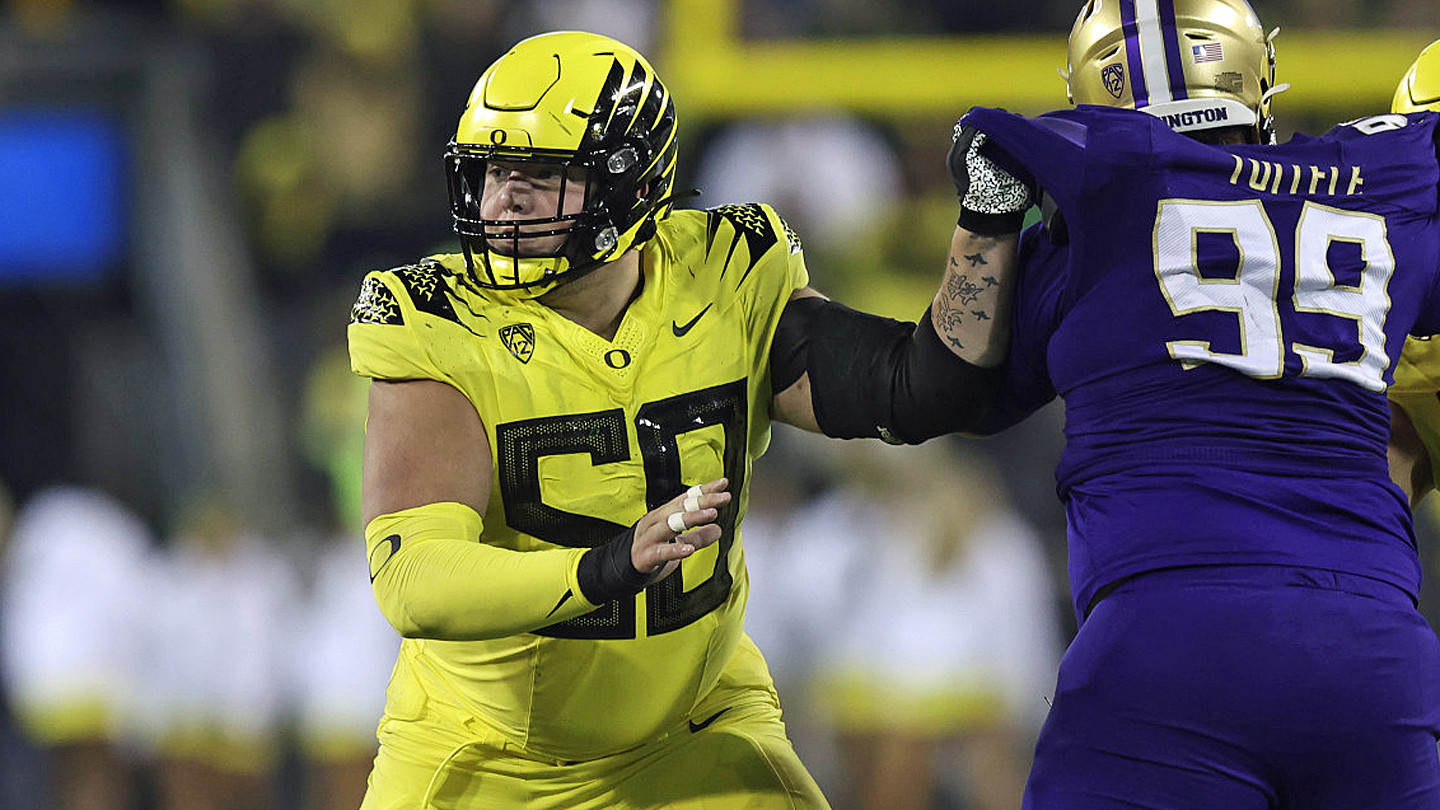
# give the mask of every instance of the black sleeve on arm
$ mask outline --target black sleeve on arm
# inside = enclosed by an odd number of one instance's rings
[[[772,390],[779,393],[808,371],[816,420],[825,435],[835,438],[880,438],[892,444],[916,444],[939,435],[967,430],[987,414],[999,389],[1000,370],[977,367],[960,359],[943,344],[932,326],[928,309],[918,325],[863,313],[822,297],[791,300],[782,315],[771,351]]]

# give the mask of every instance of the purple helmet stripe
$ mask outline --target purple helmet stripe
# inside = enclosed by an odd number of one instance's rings
[[[1158,0],[1157,4],[1160,17],[1161,28],[1164,38],[1165,58],[1171,94],[1174,99],[1188,99],[1188,94],[1181,59],[1182,44],[1177,25],[1174,0]]]
[[[1134,0],[1119,0],[1119,7],[1125,42],[1124,46],[1135,109],[1148,105],[1149,97],[1139,43],[1139,35]]]

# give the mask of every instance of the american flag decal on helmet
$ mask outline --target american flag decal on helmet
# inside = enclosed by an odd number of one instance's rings
[[[1223,61],[1224,57],[1223,45],[1219,42],[1209,42],[1190,46],[1194,63],[1199,64],[1203,63]]]

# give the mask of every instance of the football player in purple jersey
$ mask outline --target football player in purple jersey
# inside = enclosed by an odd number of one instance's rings
[[[1314,138],[1269,147],[1274,50],[1244,0],[1152,2],[1086,5],[1071,34],[1070,87],[1076,103],[1141,109],[1153,116],[1085,107],[1035,122],[980,110],[965,120],[993,138],[1038,178],[1059,216],[1023,241],[1005,409],[992,416],[997,429],[1057,395],[1065,399],[1067,446],[1056,476],[1069,521],[1070,579],[1080,630],[1064,661],[1028,787],[1027,808],[1440,807],[1440,772],[1435,742],[1440,725],[1440,643],[1415,608],[1420,570],[1406,497],[1388,478],[1386,386],[1406,335],[1436,332],[1435,119],[1377,115]]]
[[[1274,47],[1245,0],[1089,0],[1070,33],[1068,81],[1076,109],[1028,119],[995,110],[974,109],[958,126],[951,166],[964,170],[977,143],[1002,175],[1040,188],[1044,223],[1021,237],[1010,350],[990,409],[973,433],[1000,431],[1059,396],[1066,406],[1066,449],[1055,478],[1068,517],[1069,575],[1079,630],[1060,667],[1052,708],[1039,740],[1024,805],[1035,810],[1133,808],[1440,808],[1440,642],[1416,609],[1420,570],[1406,491],[1391,480],[1386,460],[1391,416],[1385,396],[1406,336],[1440,333],[1440,238],[1434,115],[1381,115],[1349,122],[1322,136],[1273,145]],[[966,257],[937,297],[937,331],[947,290],[962,304],[974,281],[997,269],[995,256]],[[854,415],[905,441],[924,440],[927,431],[878,411]],[[812,355],[808,368],[818,416],[827,413],[829,359]],[[974,194],[973,174],[954,171],[962,194]],[[944,314],[964,320],[962,305]]]

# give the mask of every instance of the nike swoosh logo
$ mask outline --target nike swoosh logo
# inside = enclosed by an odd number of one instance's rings
[[[676,338],[684,337],[706,313],[713,304],[707,304],[696,316],[682,326],[676,322],[672,321],[672,329]]]
[[[371,580],[372,584],[379,573],[398,551],[402,542],[400,535],[393,534],[377,542],[371,550],[370,557]],[[377,554],[382,551],[387,543],[389,544],[388,553],[381,559],[377,559]]]
[[[566,589],[567,591],[547,615],[546,618],[553,615],[573,597],[573,590]]]
[[[692,720],[689,721],[689,730],[693,733],[698,733],[711,725],[722,715],[729,709],[728,708],[722,709],[698,724]]]

